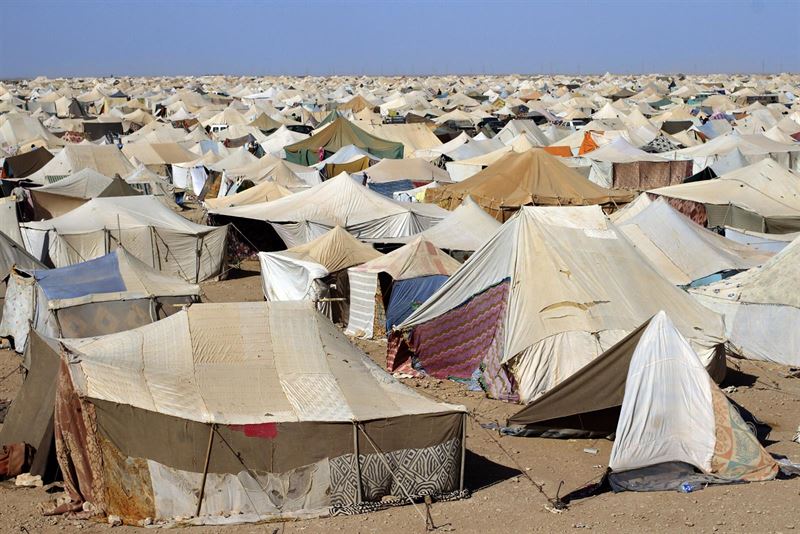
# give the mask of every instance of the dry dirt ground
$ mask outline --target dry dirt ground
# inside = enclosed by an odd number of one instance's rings
[[[519,407],[486,398],[455,383],[426,379],[410,379],[403,382],[434,398],[466,405],[475,417],[468,425],[467,486],[473,491],[472,498],[456,502],[434,504],[431,511],[437,532],[490,533],[558,532],[588,529],[597,532],[800,532],[800,478],[760,483],[712,487],[689,494],[675,492],[603,494],[571,502],[566,512],[552,513],[545,508],[563,480],[562,496],[602,476],[607,464],[612,443],[606,440],[557,440],[505,437],[481,428],[476,421],[503,421]],[[786,367],[729,359],[729,377],[723,385],[736,385],[731,397],[772,428],[766,449],[800,461],[800,445],[790,441],[800,422],[800,379],[786,377]],[[325,533],[332,532],[401,534],[425,531],[424,521],[412,505],[364,515],[237,527],[192,527],[198,533]],[[54,533],[64,531],[104,532],[111,527],[105,524],[41,516],[38,505],[55,497],[40,489],[20,489],[5,481],[0,484],[0,532]],[[231,272],[229,280],[203,284],[204,299],[211,302],[262,300],[257,262],[250,262]],[[13,398],[22,380],[15,371],[19,358],[7,350],[0,353],[0,398]],[[357,342],[374,360],[383,363],[385,343]],[[135,527],[116,527],[118,532],[141,532]],[[597,455],[586,454],[583,448],[598,448]],[[542,486],[542,493],[532,481]]]

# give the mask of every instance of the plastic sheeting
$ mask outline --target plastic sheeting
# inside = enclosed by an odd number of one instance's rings
[[[390,331],[393,326],[398,325],[435,292],[449,278],[443,274],[427,276],[397,281],[393,284],[386,312],[386,330]]]
[[[709,472],[716,442],[715,433],[715,421],[711,392],[712,384],[708,374],[689,344],[679,333],[663,311],[655,316],[643,334],[632,357],[626,380],[625,393],[609,464],[612,471],[622,471],[650,466],[658,463],[679,461],[690,464],[705,472]]]
[[[67,299],[94,293],[103,293],[122,292],[127,289],[121,275],[116,254],[110,254],[79,264],[56,269],[34,272],[34,277],[48,299]]]

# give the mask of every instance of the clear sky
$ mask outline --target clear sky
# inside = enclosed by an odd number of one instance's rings
[[[226,74],[391,74],[514,73],[759,72],[800,71],[800,0],[678,0],[512,1],[490,0],[259,1],[31,0],[1,0],[0,4],[0,78],[46,76]]]

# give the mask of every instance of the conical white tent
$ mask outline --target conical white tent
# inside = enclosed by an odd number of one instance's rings
[[[770,480],[778,473],[778,465],[759,443],[739,414],[712,380],[691,346],[664,312],[660,312],[651,321],[639,340],[630,362],[625,385],[625,392],[609,463],[612,484],[628,489],[646,489],[647,477],[635,471],[656,466],[669,470],[669,464],[688,464],[706,475],[726,482]],[[675,486],[686,480],[672,479]]]

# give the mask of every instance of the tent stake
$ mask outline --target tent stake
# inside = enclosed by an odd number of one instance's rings
[[[466,412],[462,418],[461,456],[460,484],[459,490],[463,492],[464,488],[464,480],[465,458],[466,444],[465,446],[466,438],[466,431],[467,417]]]
[[[208,445],[205,460],[203,476],[201,484],[195,517],[199,517],[203,499],[210,461],[216,424],[211,424],[210,429]]]

